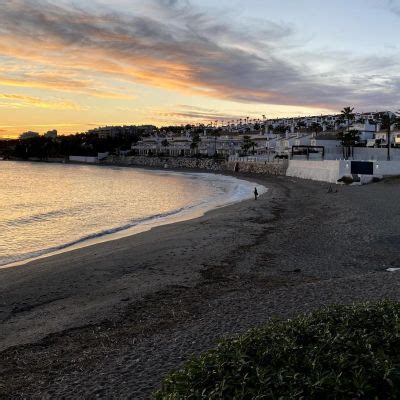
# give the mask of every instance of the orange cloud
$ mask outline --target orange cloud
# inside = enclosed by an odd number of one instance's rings
[[[174,24],[151,16],[127,15],[86,11],[71,7],[59,6],[47,1],[14,0],[3,7],[0,17],[0,54],[10,58],[40,65],[45,72],[39,79],[30,73],[20,78],[17,72],[0,80],[5,85],[24,85],[32,87],[42,87],[66,91],[80,91],[90,95],[113,97],[110,93],[101,92],[90,79],[99,74],[108,77],[191,94],[245,102],[292,104],[306,103],[310,106],[317,107],[336,101],[333,95],[327,100],[325,90],[313,98],[304,97],[304,73],[286,60],[279,58],[266,44],[261,46],[255,37],[248,37],[248,43],[240,43],[240,34],[220,21],[218,26],[207,21],[204,15],[186,14],[178,9]],[[64,79],[48,79],[54,69],[62,69],[71,75]],[[275,34],[271,29],[269,33],[276,43],[281,32],[277,27]],[[81,77],[77,83],[74,78],[77,74]],[[332,92],[333,87],[323,86]],[[254,53],[257,46],[261,50]]]
[[[295,54],[286,40],[292,38],[292,30],[266,21],[262,28],[232,23],[215,15],[193,8],[190,2],[149,0],[141,2],[135,13],[116,12],[92,5],[77,7],[53,0],[11,0],[0,4],[0,56],[7,59],[11,67],[8,71],[0,68],[0,85],[41,88],[108,98],[130,98],[129,83],[135,83],[189,94],[239,102],[327,109],[336,109],[346,104],[396,104],[400,99],[400,78],[394,75],[382,83],[369,80],[364,68],[362,77],[353,71],[347,75],[339,75],[334,66],[322,76],[314,65]],[[127,84],[122,89],[120,83]]]
[[[52,101],[47,101],[40,98],[30,96],[10,94],[1,94],[0,92],[0,107],[5,108],[19,108],[34,107],[47,109],[58,110],[77,110],[82,108],[73,102],[64,100],[53,99]],[[1,100],[6,100],[2,102]]]
[[[135,98],[135,96],[131,95],[97,89],[93,87],[96,83],[90,83],[83,81],[78,81],[63,77],[58,77],[53,73],[48,75],[44,74],[40,76],[36,76],[29,74],[25,74],[18,78],[0,75],[0,86],[15,87],[35,88],[52,90],[66,92],[74,92],[105,99],[114,99],[131,100]]]

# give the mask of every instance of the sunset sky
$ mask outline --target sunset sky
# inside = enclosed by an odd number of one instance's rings
[[[27,130],[44,131],[55,128],[61,133],[72,133],[101,125],[152,123],[156,125],[194,123],[224,118],[235,119],[248,116],[258,118],[265,114],[270,117],[318,114],[336,111],[347,105],[353,105],[360,111],[383,109],[397,110],[400,106],[400,0],[279,0],[218,0],[100,0],[84,1],[0,0],[0,136],[13,137]]]

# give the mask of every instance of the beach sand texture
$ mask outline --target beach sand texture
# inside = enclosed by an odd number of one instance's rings
[[[198,219],[160,227],[138,235],[104,243],[36,261],[24,266],[0,270],[0,396],[18,396],[32,398],[147,398],[169,370],[181,366],[190,356],[213,347],[218,339],[238,334],[266,322],[273,317],[291,317],[327,304],[382,299],[400,299],[400,273],[385,272],[388,267],[400,267],[400,183],[395,180],[361,187],[339,187],[338,193],[328,193],[328,184],[284,178],[264,178],[249,176],[251,180],[264,184],[271,190],[256,201],[247,201],[210,212]]]

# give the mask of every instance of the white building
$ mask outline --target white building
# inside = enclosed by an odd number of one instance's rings
[[[185,137],[166,137],[151,136],[144,138],[138,142],[132,145],[131,149],[135,154],[143,156],[155,156],[159,155],[172,156],[186,156],[191,154],[191,147],[192,139]]]
[[[379,143],[378,146],[387,146],[387,130],[380,130],[380,131],[376,133],[374,138],[376,143]],[[400,135],[400,131],[396,129],[394,125],[392,125],[390,139],[391,145],[398,145],[399,143],[397,136]]]
[[[99,139],[104,139],[122,137],[127,137],[132,136],[136,134],[140,131],[141,132],[151,132],[155,128],[152,126],[130,126],[132,125],[127,126],[111,126],[99,127],[88,131],[88,134],[97,135]]]
[[[243,142],[243,136],[232,136],[227,135],[223,136],[202,136],[196,144],[190,136],[168,137],[163,137],[153,136],[144,138],[140,141],[132,145],[132,150],[135,154],[143,156],[170,156],[174,157],[183,156],[192,156],[197,154],[211,157],[215,155],[226,156],[233,155],[241,151]],[[265,136],[262,141],[265,143]]]
[[[364,122],[358,122],[354,123],[351,127],[352,130],[357,130],[359,133],[359,137],[361,142],[365,142],[365,143],[369,140],[374,139],[377,132],[380,128],[380,124],[379,123],[369,119],[365,119]]]

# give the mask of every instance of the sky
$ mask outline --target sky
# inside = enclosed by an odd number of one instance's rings
[[[0,0],[0,137],[15,137],[27,130],[42,132],[55,128],[62,134],[79,132],[102,125],[127,124],[180,124],[249,118],[313,115],[337,112],[343,107],[352,105],[359,111],[398,110],[400,103],[400,0],[245,0],[93,0],[89,1],[59,0]]]

